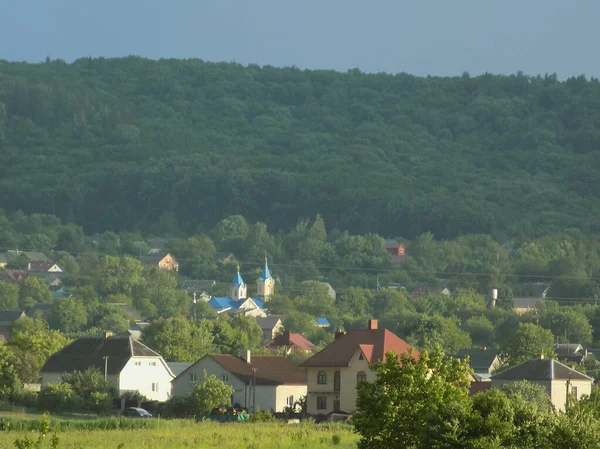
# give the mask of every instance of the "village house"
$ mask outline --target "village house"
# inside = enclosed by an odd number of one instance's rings
[[[200,359],[180,374],[172,381],[173,389],[173,396],[181,396],[189,394],[194,388],[197,383],[203,380],[204,374],[213,375],[235,389],[230,400],[235,406],[244,408],[252,412],[258,410],[281,412],[287,407],[293,406],[297,400],[306,395],[307,389],[307,382],[306,373],[291,361],[283,356],[269,355],[252,355],[250,351],[246,351],[242,357],[224,354],[212,355],[207,355]]]
[[[483,348],[471,348],[459,350],[454,356],[454,358],[461,359],[469,358],[469,364],[476,375],[482,378],[490,378],[492,373],[501,365],[497,350],[485,347]]]
[[[539,305],[543,300],[543,298],[537,297],[514,297],[513,300],[514,305],[513,309],[516,314],[521,315],[530,312],[535,312],[539,309]]]
[[[307,400],[307,410],[310,415],[325,414],[339,411],[349,413],[356,411],[356,400],[357,396],[356,385],[359,380],[373,381],[376,375],[369,366],[377,361],[384,361],[387,352],[393,351],[400,355],[411,350],[416,358],[420,353],[387,329],[379,329],[377,320],[370,320],[367,329],[353,329],[345,333],[336,333],[335,341],[307,360],[301,365],[307,368],[308,385]]]
[[[36,261],[38,262],[32,261],[34,262],[28,262],[28,266],[27,268],[29,272],[34,273],[63,273],[63,269],[57,264],[53,262],[49,261]]]
[[[272,340],[279,334],[284,331],[283,320],[283,315],[270,315],[272,316],[260,317],[256,318],[257,323],[261,328],[263,332],[263,335],[260,342],[264,343],[268,342]]]
[[[550,398],[552,403],[557,411],[564,411],[566,407],[568,397],[578,400],[584,395],[590,395],[594,379],[571,368],[553,359],[546,358],[541,357],[528,360],[522,363],[509,368],[493,375],[491,379],[492,388],[501,388],[502,386],[524,380],[541,386],[545,388]]]
[[[386,239],[384,245],[385,250],[390,257],[391,257],[392,263],[403,263],[406,259],[406,247],[404,244],[400,243],[393,239]]]
[[[152,253],[145,256],[141,256],[139,259],[144,267],[149,267],[153,266],[163,270],[173,271],[177,272],[179,268],[179,265],[177,261],[171,254],[167,253]]]
[[[592,354],[580,344],[572,344],[565,343],[561,344],[555,344],[555,351],[558,359],[581,365]]]
[[[165,402],[170,396],[171,390],[171,380],[175,377],[164,360],[162,356],[129,335],[123,336],[113,336],[108,333],[103,336],[97,337],[81,337],[71,343],[49,357],[41,370],[42,386],[60,380],[64,374],[76,371],[84,371],[90,368],[97,368],[113,384],[119,396],[129,392],[138,392],[149,400]]]
[[[293,333],[289,331],[285,331],[277,336],[265,345],[265,348],[272,351],[282,351],[287,355],[300,352],[307,353],[311,352],[316,349],[316,346],[302,335],[297,333]]]

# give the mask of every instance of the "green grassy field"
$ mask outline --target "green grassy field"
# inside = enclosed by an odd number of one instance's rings
[[[351,426],[337,425],[321,425],[309,424],[289,425],[282,423],[232,423],[222,424],[211,422],[196,423],[190,420],[147,420],[148,428],[106,430],[116,424],[126,428],[132,420],[137,422],[141,420],[129,419],[119,421],[114,419],[82,420],[76,421],[60,419],[52,419],[52,428],[58,429],[59,449],[119,449],[166,448],[170,449],[187,448],[265,449],[270,448],[292,449],[305,448],[355,448],[358,437],[353,433]],[[0,449],[15,448],[14,441],[28,437],[36,440],[40,432],[34,430],[28,430],[31,419],[13,415],[9,417],[12,425],[6,426],[8,414],[1,414],[0,419]],[[47,435],[44,448],[51,448],[51,435]],[[5,418],[3,431],[2,418]]]

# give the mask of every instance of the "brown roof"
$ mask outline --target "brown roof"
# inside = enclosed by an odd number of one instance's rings
[[[273,350],[282,347],[286,347],[290,346],[299,348],[306,351],[313,351],[316,347],[315,345],[303,336],[301,334],[288,332],[287,331],[277,336],[266,345],[267,349]]]
[[[50,356],[42,368],[41,372],[53,372],[58,373],[78,371],[84,371],[89,368],[96,368],[104,373],[104,357],[108,356],[107,370],[109,374],[119,374],[132,356],[153,357],[160,357],[160,355],[130,336],[112,336],[108,338],[102,337],[81,337]]]
[[[219,355],[208,355],[230,373],[234,375],[245,383],[250,384],[252,377],[252,369],[256,367],[256,385],[307,385],[307,376],[305,371],[298,367],[290,360],[282,356],[268,355],[251,355],[251,363],[249,364],[242,358],[230,355],[221,354]]]
[[[387,329],[354,329],[349,331],[309,359],[304,362],[302,366],[311,367],[336,367],[347,366],[359,347],[361,349],[369,363],[385,360],[385,354],[389,351],[393,351],[400,355],[413,348],[413,354],[418,357],[419,352],[410,345]]]

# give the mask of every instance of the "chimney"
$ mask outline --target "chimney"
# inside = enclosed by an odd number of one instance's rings
[[[347,332],[335,332],[335,340],[337,340],[347,334],[345,333]]]
[[[368,329],[371,330],[377,330],[378,328],[378,320],[372,319],[368,321]]]
[[[241,357],[247,364],[251,364],[251,351],[249,350],[247,350],[243,353],[242,353]]]
[[[545,358],[543,353],[541,354],[540,355],[540,359],[543,360]]]

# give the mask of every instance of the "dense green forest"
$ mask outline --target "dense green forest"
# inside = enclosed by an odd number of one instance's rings
[[[300,218],[321,214],[331,229],[412,238],[429,231],[441,239],[469,233],[491,234],[501,242],[518,235],[539,236],[576,227],[585,233],[599,231],[600,87],[597,79],[574,78],[561,82],[555,76],[491,75],[446,78],[362,73],[356,69],[343,73],[204,62],[200,60],[150,60],[133,57],[119,59],[80,59],[71,64],[58,60],[35,64],[0,62],[0,206],[7,211],[46,212],[83,226],[87,232],[138,230],[160,234],[205,232],[226,216],[241,214],[251,222],[262,221],[273,231],[293,227]]]

